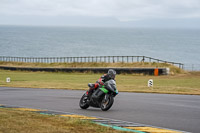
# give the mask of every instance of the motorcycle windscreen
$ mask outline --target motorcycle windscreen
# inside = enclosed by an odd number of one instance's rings
[[[105,83],[105,88],[112,92],[115,92],[116,89],[117,91],[116,84],[115,80],[112,79],[108,81]]]

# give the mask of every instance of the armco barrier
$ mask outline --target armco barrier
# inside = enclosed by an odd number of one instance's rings
[[[155,71],[155,69],[158,70],[158,75],[168,75],[169,73],[169,68],[39,68],[23,67],[14,67],[0,66],[0,69],[8,70],[12,70],[29,71],[39,71],[56,72],[86,72],[103,73],[108,73],[106,72],[110,69],[112,69],[116,70],[117,74],[126,73],[130,74],[134,73],[137,74],[154,75]]]

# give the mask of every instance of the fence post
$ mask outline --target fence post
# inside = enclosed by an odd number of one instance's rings
[[[143,56],[142,62],[145,62],[145,57]]]

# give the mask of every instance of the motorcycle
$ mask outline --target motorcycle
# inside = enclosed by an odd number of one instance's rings
[[[106,82],[105,83],[105,84],[99,87],[95,90],[94,91],[91,95],[88,95],[88,91],[85,92],[81,98],[79,104],[80,108],[85,109],[86,109],[90,106],[98,108],[101,108],[102,111],[106,111],[110,109],[113,104],[114,100],[114,98],[118,93],[118,91],[116,87],[116,83],[115,80],[112,79]]]

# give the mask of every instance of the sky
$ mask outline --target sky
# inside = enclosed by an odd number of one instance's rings
[[[193,28],[200,28],[200,0],[0,0],[0,25],[27,25],[62,26],[87,26],[118,27],[161,27],[172,28],[176,27]]]

